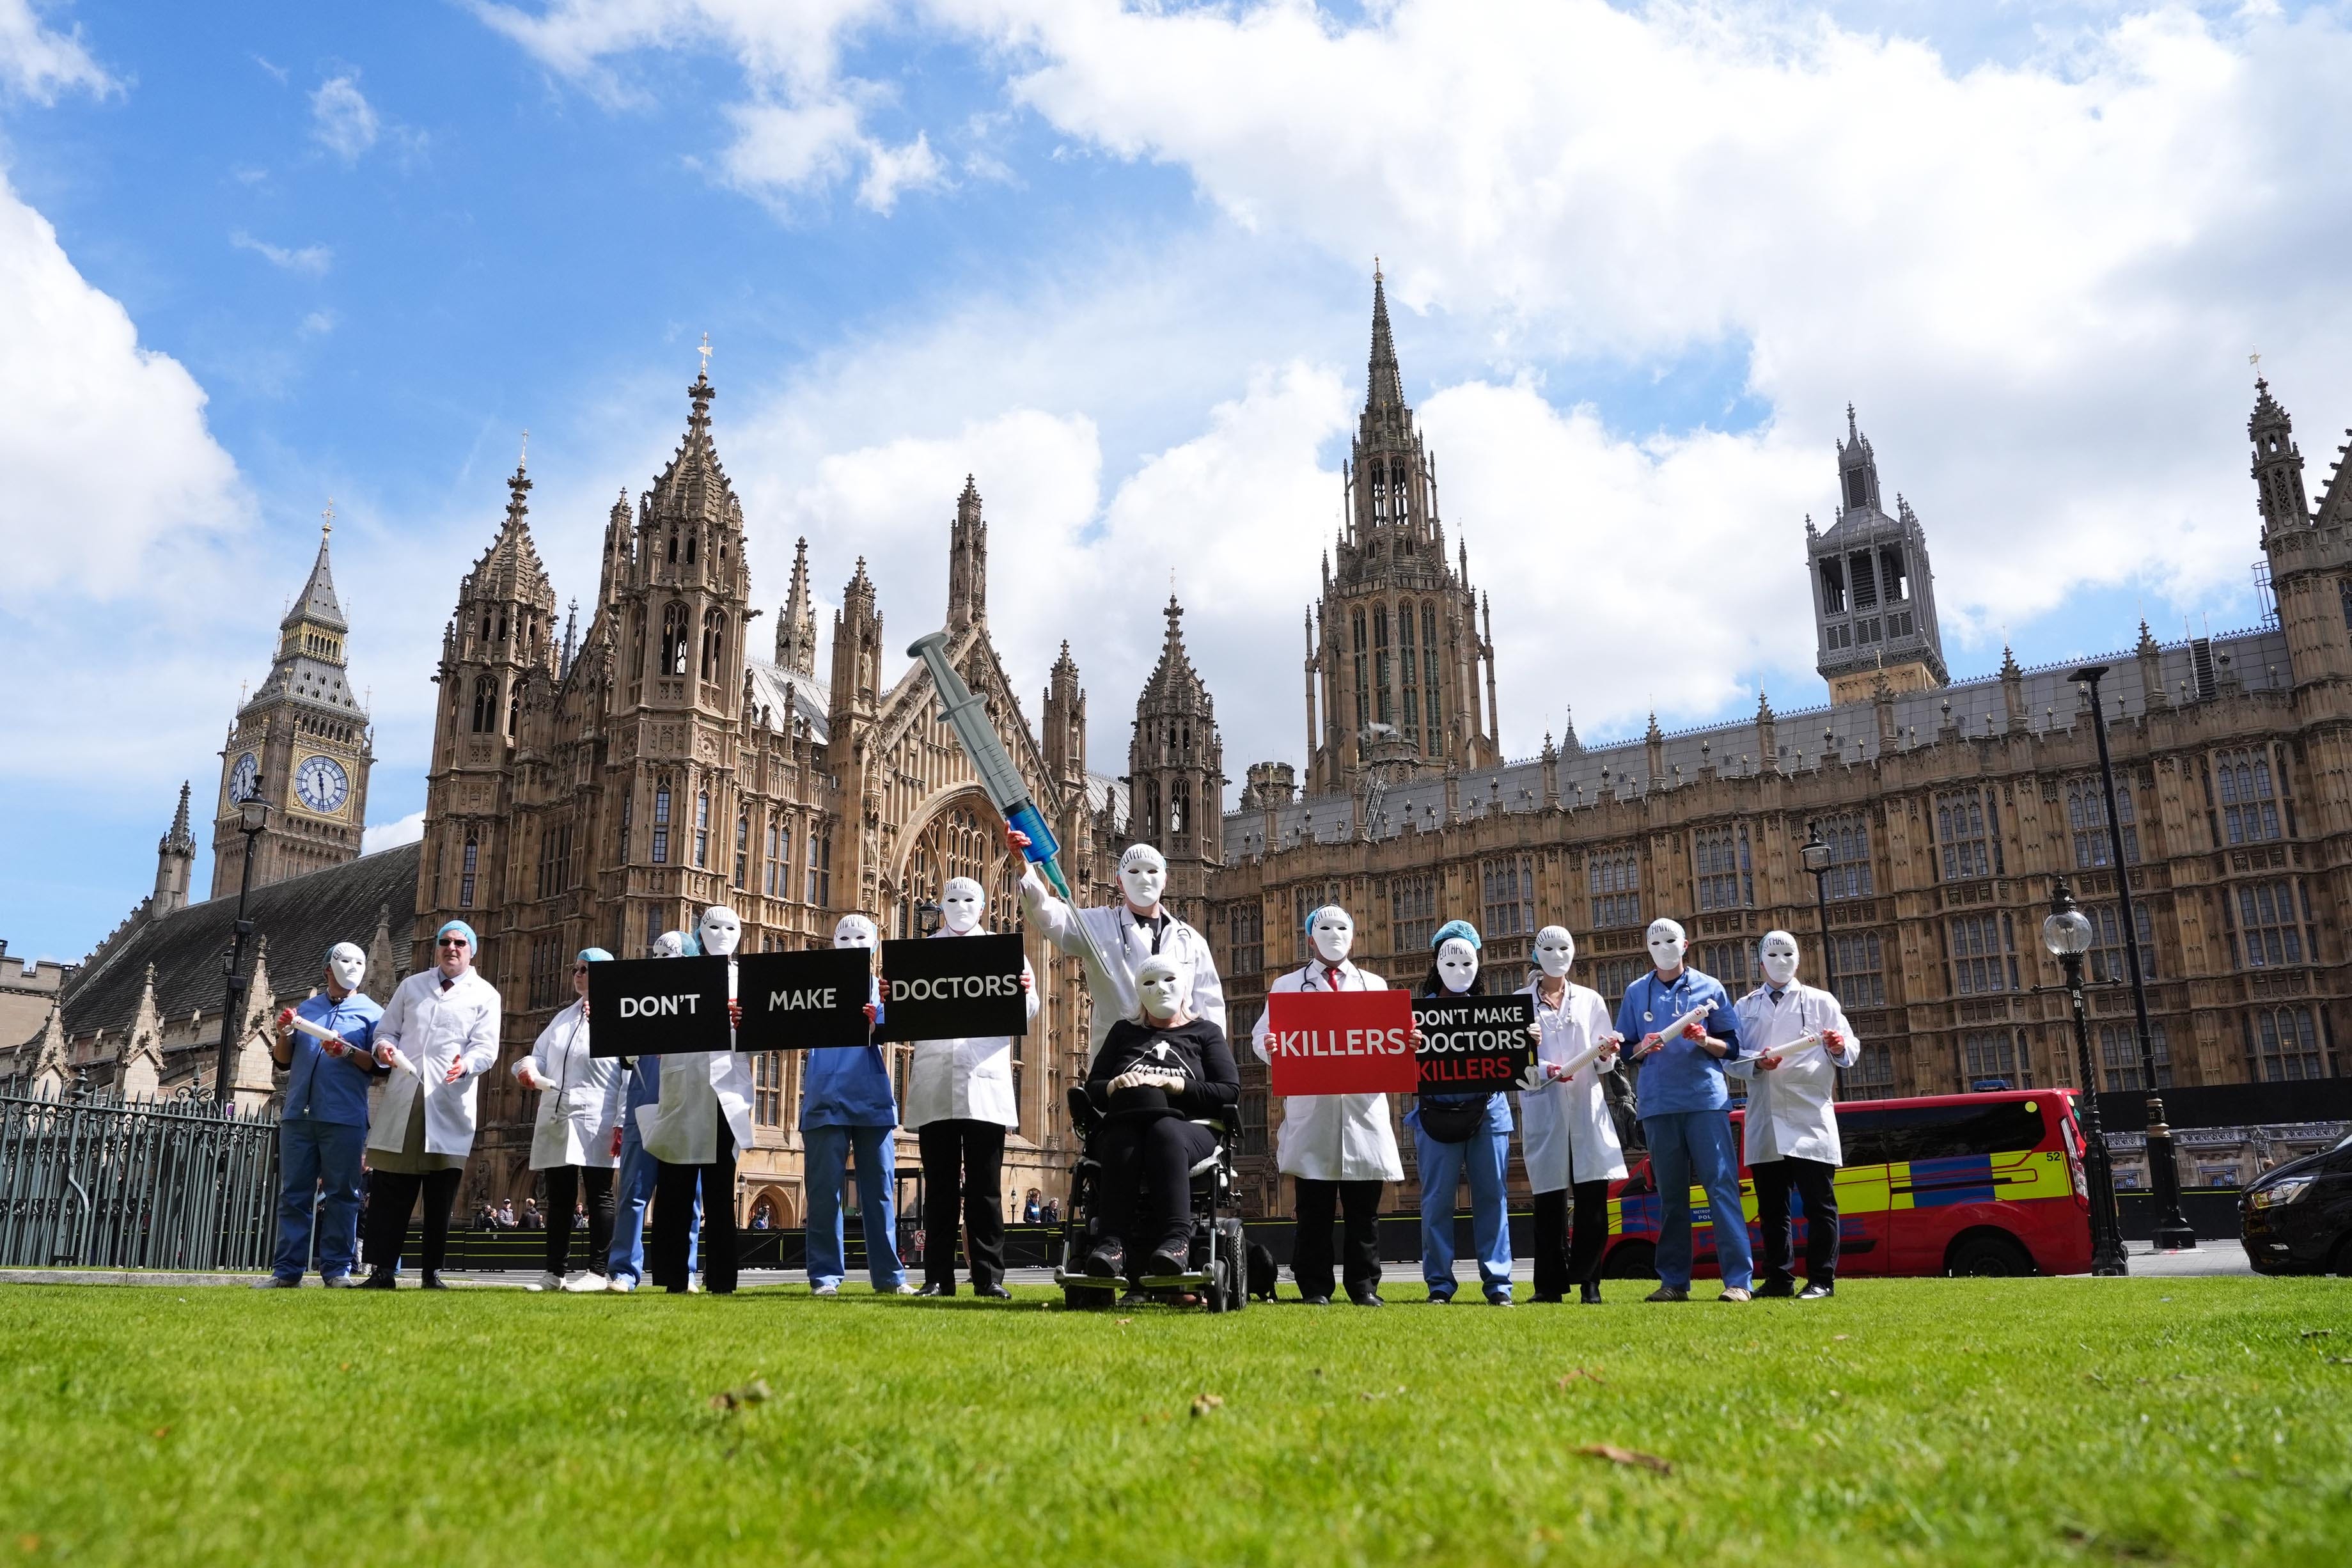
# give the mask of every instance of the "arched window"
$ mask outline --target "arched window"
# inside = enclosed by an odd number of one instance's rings
[[[515,738],[519,726],[520,697],[520,686],[516,686],[509,694],[505,733],[509,740]]]
[[[669,531],[667,541],[667,560],[673,563],[677,562],[679,554],[679,542],[677,531],[674,525]]]
[[[697,560],[697,534],[690,531],[687,535],[685,542],[685,562],[691,566]]]
[[[1407,742],[1418,745],[1420,741],[1420,683],[1416,647],[1414,606],[1408,601],[1400,605],[1398,616],[1400,665],[1402,676],[1402,734]]]
[[[709,794],[705,791],[698,794],[694,826],[694,861],[695,867],[708,868],[709,808],[710,805]]]
[[[1172,840],[1182,840],[1186,836],[1189,818],[1189,789],[1186,784],[1180,780],[1173,784],[1171,795],[1169,819],[1170,835]]]
[[[744,889],[747,884],[751,829],[749,814],[740,814],[736,828],[733,884],[739,889]]]
[[[667,676],[683,677],[688,671],[688,611],[682,604],[673,603],[665,608],[661,651],[660,673]]]
[[[1356,721],[1360,731],[1370,724],[1369,644],[1364,610],[1358,608],[1352,612],[1351,619],[1356,714]]]
[[[494,726],[496,709],[496,696],[494,683],[488,675],[477,677],[474,688],[471,730],[475,732],[488,732]]]
[[[666,777],[657,781],[655,797],[654,823],[652,834],[652,861],[656,864],[667,864],[671,796],[669,782]]]
[[[1441,660],[1434,603],[1423,601],[1421,609],[1423,679],[1423,704],[1428,752],[1433,755],[1441,750],[1442,691]]]
[[[700,662],[700,678],[708,682],[719,679],[724,665],[724,654],[727,617],[722,612],[714,609],[706,613],[703,624]]]
[[[644,669],[646,637],[646,624],[642,608],[631,613],[631,637],[630,669],[632,680],[641,679]]]
[[[477,833],[469,828],[463,847],[458,905],[462,908],[472,908],[475,902],[478,850]]]

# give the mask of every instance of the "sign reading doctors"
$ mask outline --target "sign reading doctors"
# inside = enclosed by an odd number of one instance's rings
[[[869,1042],[869,1026],[864,1011],[871,996],[870,951],[862,947],[743,954],[739,958],[737,988],[742,1014],[737,1048],[750,1052],[864,1046]]]
[[[716,955],[686,958],[626,960],[589,964],[592,1055],[614,1058],[729,1049],[728,961]]]
[[[902,1041],[1020,1036],[1027,1034],[1028,1009],[1022,984],[1024,960],[1022,937],[1010,933],[885,942],[880,948],[884,992],[883,1040]]]
[[[1413,1014],[1409,994],[1400,989],[1371,992],[1276,992],[1268,997],[1267,1048],[1272,1092],[1284,1096],[1349,1093],[1413,1092],[1419,1079],[1410,1037]]]
[[[1424,1038],[1418,1053],[1418,1087],[1422,1092],[1439,1095],[1508,1089],[1533,1061],[1534,1042],[1527,1031],[1535,1022],[1534,998],[1522,994],[1496,996],[1416,997],[1412,1000],[1412,1019]]]

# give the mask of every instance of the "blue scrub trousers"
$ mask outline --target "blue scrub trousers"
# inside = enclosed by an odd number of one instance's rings
[[[311,1248],[314,1188],[323,1188],[317,1193],[317,1263],[322,1279],[349,1275],[356,1261],[362,1161],[367,1128],[299,1118],[279,1124],[282,1185],[278,1205],[278,1233],[273,1272],[278,1279],[299,1281],[306,1270]]]
[[[626,1119],[615,1184],[614,1223],[606,1272],[610,1279],[626,1277],[633,1285],[642,1282],[645,1272],[645,1225],[648,1205],[656,1184],[659,1163],[644,1151],[633,1112]],[[690,1275],[698,1266],[701,1208],[698,1192],[696,1200],[696,1222],[688,1234],[688,1269]]]
[[[1690,1191],[1695,1184],[1706,1191],[1717,1263],[1725,1288],[1751,1288],[1753,1258],[1740,1195],[1738,1142],[1725,1110],[1656,1114],[1642,1119],[1660,1200],[1661,1220],[1654,1258],[1657,1275],[1663,1284],[1686,1289],[1692,1279],[1693,1248]]]
[[[895,1234],[895,1156],[893,1127],[830,1125],[803,1129],[808,1213],[805,1235],[806,1260],[812,1285],[840,1284],[845,1275],[843,1195],[850,1152],[855,1147],[856,1174],[871,1283],[877,1292],[895,1292],[907,1278],[897,1254]]]
[[[1488,1300],[1510,1299],[1512,1258],[1505,1184],[1510,1133],[1481,1130],[1461,1143],[1446,1143],[1433,1139],[1413,1126],[1421,1194],[1422,1271],[1432,1296],[1450,1298],[1454,1292],[1454,1214],[1458,1183],[1465,1173],[1471,1188],[1474,1237],[1482,1287]]]

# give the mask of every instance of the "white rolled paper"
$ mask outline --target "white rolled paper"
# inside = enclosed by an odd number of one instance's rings
[[[340,1041],[340,1037],[333,1031],[299,1014],[289,1019],[289,1026],[294,1030],[321,1041]]]

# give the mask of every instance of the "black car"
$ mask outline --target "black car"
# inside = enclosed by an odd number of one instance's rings
[[[2242,1239],[2253,1269],[2263,1274],[2329,1273],[2352,1277],[2352,1136],[2332,1148],[2289,1162],[2262,1175],[2247,1188],[2241,1201]]]

